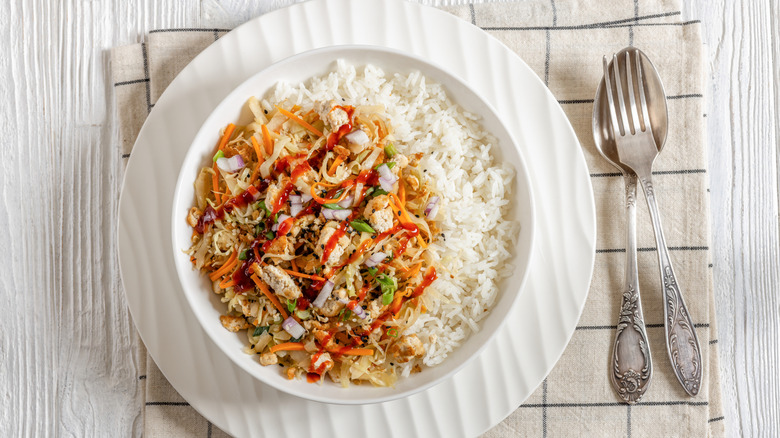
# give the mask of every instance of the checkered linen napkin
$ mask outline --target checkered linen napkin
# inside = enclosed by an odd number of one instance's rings
[[[544,81],[563,107],[582,144],[595,195],[598,229],[595,269],[587,303],[574,336],[556,367],[524,404],[484,437],[536,436],[663,437],[724,436],[709,243],[708,177],[703,118],[702,50],[699,21],[681,22],[679,0],[529,0],[515,3],[494,3],[447,7],[449,12],[484,29],[519,54]],[[654,174],[665,231],[702,348],[705,382],[697,398],[689,398],[678,384],[665,351],[662,302],[654,239],[646,205],[638,202],[638,234],[640,285],[655,373],[647,394],[638,405],[629,406],[619,402],[608,379],[608,364],[620,302],[624,257],[624,187],[621,175],[598,154],[591,135],[591,117],[595,88],[602,74],[601,56],[615,52],[629,44],[641,48],[655,63],[667,89],[670,126],[665,149],[656,162]],[[123,158],[129,157],[134,140],[149,111],[170,82],[187,63],[228,29],[168,29],[150,32],[143,43],[113,49],[111,56]],[[146,357],[146,372],[141,377],[145,398],[144,436],[219,436],[223,433],[197,413],[169,384],[150,357]]]

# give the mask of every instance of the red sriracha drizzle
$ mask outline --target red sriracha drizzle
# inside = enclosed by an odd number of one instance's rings
[[[273,206],[272,210],[272,214],[275,214],[284,206],[295,187],[292,183],[288,183],[284,188],[276,201]]]
[[[345,232],[348,221],[343,221],[340,225],[338,229],[333,233],[326,243],[324,250],[323,248],[322,263],[326,264],[333,250],[337,244],[341,236],[345,234]]]
[[[209,204],[205,209],[203,214],[199,219],[195,227],[195,231],[201,234],[205,232],[208,226],[216,220],[224,217],[225,212],[230,212],[234,209],[244,207],[258,198],[259,192],[266,189],[268,185],[268,180],[262,180],[258,183],[259,187],[251,186],[244,192],[228,200],[221,206],[215,209]]]
[[[348,114],[349,122],[345,124],[340,127],[334,132],[330,134],[327,141],[326,150],[327,151],[331,150],[340,141],[342,137],[351,132],[352,128],[354,109],[354,107],[350,106],[334,106],[331,111],[337,108],[344,110]]]

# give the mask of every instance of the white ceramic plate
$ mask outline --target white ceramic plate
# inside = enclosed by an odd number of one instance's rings
[[[315,0],[257,17],[221,38],[187,66],[165,91],[142,128],[128,164],[120,205],[119,242],[121,271],[130,309],[140,334],[157,365],[180,394],[215,425],[236,436],[344,436],[346,424],[354,435],[387,436],[474,436],[494,426],[515,409],[539,385],[561,355],[575,329],[586,298],[595,254],[595,209],[589,177],[579,143],[560,106],[539,79],[517,55],[478,28],[439,10],[405,2],[382,0]],[[226,358],[202,330],[186,302],[178,280],[170,249],[173,194],[177,174],[193,138],[214,107],[241,82],[274,62],[309,49],[342,44],[361,44],[386,46],[427,58],[465,81],[504,115],[522,149],[533,184],[537,221],[534,250],[527,284],[506,324],[473,362],[444,382],[416,395],[390,402],[360,406],[336,405],[305,401],[258,382]]]
[[[467,85],[444,70],[423,59],[391,49],[374,46],[344,46],[340,45],[311,50],[280,61],[252,76],[233,91],[218,105],[200,129],[183,163],[175,191],[172,215],[172,254],[186,298],[204,330],[227,357],[249,374],[279,390],[314,401],[350,404],[362,404],[388,401],[413,394],[436,384],[450,376],[479,354],[497,332],[516,302],[525,281],[531,256],[534,222],[531,186],[527,168],[507,127],[491,106],[470,90]],[[488,316],[480,322],[480,331],[472,335],[441,364],[399,380],[393,388],[374,387],[370,385],[353,385],[347,390],[327,379],[321,384],[309,384],[304,379],[289,381],[279,367],[262,367],[257,357],[243,353],[247,341],[245,333],[231,333],[223,328],[218,317],[225,312],[225,305],[212,290],[211,282],[201,272],[194,270],[187,254],[182,251],[191,245],[192,229],[183,219],[195,200],[193,183],[203,166],[210,164],[214,146],[219,140],[219,131],[229,123],[239,120],[249,96],[266,96],[279,81],[294,85],[336,70],[336,60],[343,60],[359,69],[369,63],[382,68],[390,78],[395,73],[407,74],[413,71],[421,71],[428,80],[444,85],[450,99],[469,112],[481,115],[481,125],[498,140],[492,151],[496,160],[510,165],[515,171],[510,198],[512,206],[506,219],[521,224],[519,234],[514,235],[512,248],[513,258],[507,261],[514,266],[513,274],[500,283],[498,297]]]

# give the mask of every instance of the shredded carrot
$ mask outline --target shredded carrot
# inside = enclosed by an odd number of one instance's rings
[[[257,156],[258,161],[252,174],[250,180],[250,184],[253,184],[256,180],[259,174],[260,166],[263,164],[264,160],[261,149],[259,144],[254,136],[251,137],[251,142]]]
[[[261,127],[265,149],[267,155],[270,156],[273,154],[274,145],[269,131],[266,125],[262,125]]]
[[[406,198],[405,188],[404,183],[402,178],[399,182],[399,188],[398,190],[399,196],[401,203],[405,204]]]
[[[278,344],[271,347],[270,350],[271,353],[274,353],[278,351],[301,351],[305,349],[304,344],[299,342],[288,342],[286,343]]]
[[[402,274],[405,277],[412,277],[416,275],[419,272],[422,265],[422,262],[418,262],[411,270]]]
[[[276,107],[281,113],[313,133],[322,138],[323,133],[293,113],[282,108],[278,106]]]
[[[343,348],[339,348],[327,349],[329,352],[341,354],[345,355],[366,356],[371,356],[375,353],[373,349],[365,348]]]
[[[342,193],[338,198],[323,198],[317,194],[317,187],[321,186],[330,187],[337,187],[337,185],[325,183],[326,182],[315,182],[312,186],[310,192],[312,196],[318,203],[322,204],[337,203],[345,199],[349,191],[345,189]],[[346,180],[346,182],[350,180]]]
[[[298,272],[292,270],[282,269],[282,270],[291,275],[303,278],[305,278],[318,281],[325,281],[326,279],[322,277],[319,276],[306,274]]]
[[[299,272],[299,269],[295,261],[295,259],[290,259],[292,270],[296,272]]]
[[[226,262],[217,270],[209,274],[209,278],[213,281],[232,270],[237,263],[237,251],[233,251],[233,252]]]
[[[393,193],[389,193],[391,200],[391,204],[393,203],[398,204],[393,206],[393,212],[397,209],[400,213],[396,213],[400,221],[406,223],[413,223],[407,212],[405,208],[405,203],[400,200],[397,195]],[[426,248],[429,246],[427,244],[421,236],[419,232],[416,237],[422,248]]]
[[[223,280],[219,283],[219,287],[223,289],[225,289],[234,285],[235,285],[235,281],[232,278],[232,276],[228,276]]]
[[[328,171],[328,175],[333,176],[334,173],[338,166],[343,162],[346,157],[346,156],[342,155],[338,155],[335,159]]]
[[[289,316],[284,308],[273,293],[271,293],[267,286],[254,274],[251,278],[257,286],[263,293],[272,303],[285,319]]]
[[[223,136],[220,141],[218,146],[218,150],[222,150],[227,144],[235,128],[234,124],[230,123],[226,128],[224,132]]]

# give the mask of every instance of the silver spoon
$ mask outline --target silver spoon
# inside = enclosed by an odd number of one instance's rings
[[[642,310],[638,280],[636,234],[636,202],[637,176],[634,171],[620,162],[615,141],[610,124],[610,115],[607,103],[605,84],[603,78],[599,84],[594,101],[592,127],[595,143],[601,155],[622,173],[625,185],[626,198],[627,234],[624,287],[611,363],[610,376],[614,388],[623,401],[630,404],[638,402],[646,391],[652,376],[652,363]],[[658,151],[662,150],[667,134],[667,114],[666,101],[661,80],[654,68],[646,68],[648,110]],[[644,65],[651,65],[644,54],[637,50],[642,58]],[[623,59],[626,49],[617,53],[617,59]],[[604,68],[613,71],[611,62]]]

